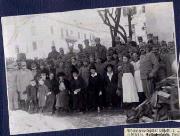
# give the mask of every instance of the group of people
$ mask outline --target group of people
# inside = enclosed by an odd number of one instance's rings
[[[60,48],[58,52],[55,46],[52,46],[52,51],[50,52],[45,60],[34,60],[30,63],[26,60],[19,60],[14,63],[7,65],[7,76],[9,107],[12,110],[22,109],[31,113],[38,112],[71,112],[69,111],[78,112],[97,111],[99,112],[105,108],[111,109],[112,108],[116,108],[127,109],[136,106],[152,95],[155,87],[155,83],[173,74],[171,68],[172,61],[175,59],[175,47],[174,42],[170,42],[166,43],[166,41],[159,42],[152,34],[148,34],[148,43],[143,42],[142,38],[138,38],[138,44],[129,37],[127,39],[127,43],[122,43],[120,37],[115,37],[115,46],[107,48],[100,43],[100,38],[95,38],[95,46],[91,46],[88,39],[84,39],[84,46],[78,43],[79,53],[74,52],[73,46],[69,46],[69,52],[65,54],[63,48]]]

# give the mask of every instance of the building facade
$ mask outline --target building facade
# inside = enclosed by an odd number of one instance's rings
[[[127,35],[128,37],[129,35],[129,29],[128,18],[129,10],[131,10],[131,15],[132,19],[131,21],[132,35],[132,39],[137,42],[138,42],[138,37],[142,37],[144,41],[147,41],[147,37],[146,24],[146,7],[143,5],[138,6],[125,7],[121,8],[123,9],[123,14],[121,16],[121,22],[120,22],[123,27],[125,28]]]

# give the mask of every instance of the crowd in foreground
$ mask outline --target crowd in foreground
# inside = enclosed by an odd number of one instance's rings
[[[100,41],[100,38],[95,38],[96,46],[91,46],[88,39],[84,40],[84,46],[81,44],[78,45],[79,50],[78,54],[74,52],[73,46],[69,46],[69,52],[65,54],[63,48],[60,48],[58,53],[55,46],[52,46],[52,50],[46,59],[39,59],[29,60],[20,58],[15,62],[7,65],[7,80],[8,88],[9,110],[15,110],[19,109],[27,111],[30,113],[38,113],[36,112],[44,113],[49,112],[53,113],[66,112],[80,112],[97,111],[99,112],[104,109],[120,108],[121,109],[129,109],[141,103],[152,95],[157,82],[158,82],[173,74],[171,67],[173,60],[175,60],[175,47],[174,42],[169,42],[163,41],[159,42],[157,37],[153,37],[153,34],[148,34],[148,42],[143,42],[143,38],[139,38],[137,43],[128,37],[127,43],[122,43],[119,36],[115,37],[114,46],[107,49]]]

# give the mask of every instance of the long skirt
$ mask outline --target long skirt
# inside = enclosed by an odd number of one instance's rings
[[[69,105],[69,97],[67,92],[66,91],[63,91],[59,92],[56,96],[56,108],[63,108],[67,109]]]
[[[138,71],[135,71],[135,75],[134,76],[137,89],[138,92],[143,92],[142,80],[141,79],[140,74],[140,70],[136,70]]]
[[[122,79],[123,95],[123,102],[126,103],[139,102],[139,99],[136,86],[134,78],[132,74],[130,73],[124,73]]]
[[[52,106],[54,106],[55,98],[55,94],[52,92],[51,94],[47,96],[45,110],[47,112],[52,112],[54,107]]]

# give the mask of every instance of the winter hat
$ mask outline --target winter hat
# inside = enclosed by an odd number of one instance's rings
[[[75,68],[73,68],[71,72],[72,74],[75,73],[79,74],[79,71]]]
[[[91,70],[92,69],[96,70],[96,69],[95,65],[92,64],[89,69]]]
[[[65,76],[65,73],[63,72],[59,72],[57,75],[58,79],[60,77]]]

